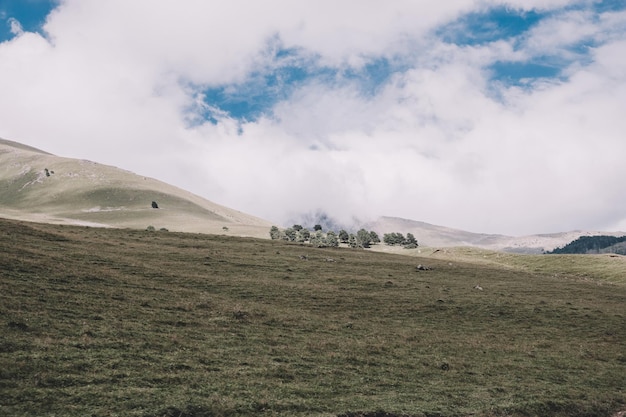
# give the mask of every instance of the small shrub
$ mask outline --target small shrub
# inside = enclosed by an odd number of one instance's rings
[[[151,232],[152,232],[156,231],[155,227],[151,225],[149,225],[146,229],[146,231]]]

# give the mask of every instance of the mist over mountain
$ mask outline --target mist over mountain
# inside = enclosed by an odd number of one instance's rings
[[[566,245],[582,236],[598,236],[602,235],[621,236],[621,232],[582,231],[578,230],[554,233],[522,236],[512,236],[497,234],[476,233],[427,223],[420,221],[395,217],[382,216],[374,220],[363,221],[356,218],[349,224],[340,221],[331,214],[321,210],[317,210],[292,217],[288,225],[299,224],[311,231],[316,224],[322,225],[323,230],[338,231],[342,229],[352,234],[361,229],[374,231],[381,237],[388,233],[412,233],[417,239],[420,246],[425,247],[444,247],[467,246],[514,253],[539,254],[547,252]]]
[[[271,223],[265,220],[210,201],[189,192],[154,179],[138,175],[128,171],[90,161],[59,157],[38,149],[15,142],[0,139],[0,215],[7,218],[50,223],[61,223],[103,227],[145,228],[149,226],[175,231],[211,233],[228,233],[236,235],[269,238]],[[382,216],[373,220],[352,219],[348,222],[319,209],[292,216],[285,228],[298,223],[311,231],[318,224],[325,230],[356,232],[361,228],[376,232],[381,238],[387,233],[413,233],[421,247],[442,247],[465,246],[520,253],[543,253],[565,245],[583,236],[624,236],[623,232],[574,231],[517,237],[497,234],[476,233],[404,218]]]
[[[323,210],[320,209],[295,215],[290,218],[285,226],[289,226],[297,224],[301,225],[309,230],[313,230],[315,225],[320,225],[324,231],[332,230],[333,231],[345,230],[350,233],[355,233],[359,229],[362,222],[355,218],[349,223],[342,221],[326,212]]]

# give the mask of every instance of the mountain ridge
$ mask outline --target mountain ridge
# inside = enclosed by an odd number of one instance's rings
[[[137,228],[142,229],[151,226],[175,231],[219,234],[226,233],[241,236],[268,238],[272,222],[218,204],[175,186],[119,168],[85,160],[60,157],[27,145],[0,138],[0,216],[13,219],[49,223],[69,224],[98,227]],[[375,231],[382,237],[385,233],[413,233],[422,247],[445,247],[464,246],[518,253],[543,253],[565,245],[582,236],[595,236],[599,235],[622,236],[624,232],[573,231],[515,237],[499,234],[476,233],[399,217],[381,216],[375,220],[363,222],[355,221],[351,229],[363,228]],[[319,211],[301,219],[311,222],[323,221],[339,227],[329,215]],[[159,209],[152,208],[151,201],[157,202]]]

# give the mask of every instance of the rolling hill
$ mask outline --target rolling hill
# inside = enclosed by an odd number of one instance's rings
[[[214,203],[191,193],[154,179],[138,175],[131,172],[89,161],[61,157],[15,142],[0,139],[0,213],[1,217],[48,223],[83,225],[87,226],[144,229],[149,226],[182,232],[225,233],[241,236],[266,237],[271,224],[264,220]],[[152,201],[157,203],[158,209],[152,208]]]
[[[623,236],[624,232],[573,231],[523,236],[519,237],[495,234],[474,233],[402,218],[390,217],[381,217],[376,220],[361,225],[368,230],[375,230],[380,234],[393,232],[410,233],[416,236],[421,246],[434,247],[452,247],[465,246],[516,253],[538,254],[564,245],[582,236],[596,236],[600,235]]]
[[[105,227],[145,229],[149,226],[159,229],[164,228],[172,231],[228,234],[237,236],[269,238],[270,222],[212,202],[189,192],[160,181],[117,168],[90,161],[59,157],[38,149],[16,142],[0,139],[0,217],[37,222]],[[395,232],[414,234],[422,247],[455,247],[466,246],[498,251],[535,254],[561,247],[582,236],[612,235],[621,236],[626,234],[589,231],[574,231],[517,237],[495,234],[475,233],[403,218],[382,217],[353,227],[373,230],[380,234]],[[317,213],[315,218],[303,219],[304,222],[329,224],[331,218],[324,213]],[[375,249],[389,251],[383,244]],[[151,208],[152,201],[158,204],[158,209]]]

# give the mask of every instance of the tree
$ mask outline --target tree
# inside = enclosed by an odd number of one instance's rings
[[[349,236],[348,232],[342,229],[342,230],[339,231],[339,233],[338,237],[341,242],[341,243],[345,243],[347,244],[349,240]]]
[[[303,243],[307,241],[308,239],[305,235],[301,230],[297,230],[299,231],[295,231],[296,237],[295,236],[295,241],[298,242]]]
[[[296,241],[297,233],[292,227],[285,229],[284,233],[286,240],[291,241],[291,242]]]
[[[350,234],[349,236],[348,243],[351,248],[357,248],[358,246],[357,239],[355,235],[354,234]]]
[[[292,227],[294,230],[299,231],[303,229],[303,226],[296,224],[295,223]]]
[[[281,238],[281,233],[277,226],[272,226],[270,230],[270,236],[272,240],[280,240]]]
[[[380,243],[380,239],[376,232],[374,231],[370,231],[370,242],[374,244],[379,243]]]
[[[360,229],[357,233],[357,245],[360,247],[365,248],[369,248],[370,246],[370,239],[371,237],[370,232],[364,229]]]
[[[311,236],[310,240],[310,244],[316,247],[325,247],[326,245],[326,241],[321,231],[317,231],[314,235]]]
[[[320,224],[316,224],[314,227],[314,231],[322,231],[322,226]]]
[[[339,245],[339,241],[336,233],[332,231],[328,231],[326,235],[326,242],[327,246],[332,247],[338,247]]]
[[[403,244],[404,248],[409,249],[413,249],[418,247],[418,243],[416,239],[412,233],[407,233],[407,236]]]
[[[388,245],[399,245],[403,244],[406,240],[403,235],[402,233],[388,233],[383,235],[383,242]]]

